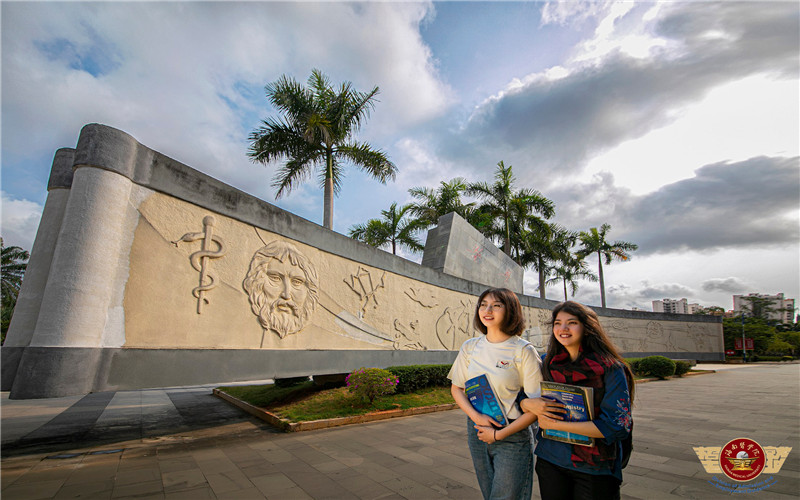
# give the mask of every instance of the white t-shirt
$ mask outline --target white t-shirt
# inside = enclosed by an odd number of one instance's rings
[[[521,414],[515,403],[519,391],[523,388],[528,397],[539,397],[541,392],[540,383],[542,378],[540,357],[532,345],[518,336],[513,336],[500,343],[490,343],[484,335],[467,340],[461,347],[448,376],[454,386],[464,388],[467,380],[481,374],[486,374],[509,419],[517,419]],[[515,362],[515,355],[520,358]],[[472,355],[468,354],[471,349]]]

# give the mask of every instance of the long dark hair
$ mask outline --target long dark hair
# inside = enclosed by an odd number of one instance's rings
[[[550,327],[551,333],[547,349],[546,360],[552,360],[555,355],[566,350],[555,337],[553,325],[558,314],[563,311],[578,318],[583,328],[583,335],[581,341],[581,346],[584,352],[594,353],[610,362],[617,362],[624,368],[631,400],[633,403],[635,388],[634,377],[629,365],[621,355],[603,328],[596,313],[588,307],[573,301],[567,301],[557,305],[552,312]],[[544,362],[542,368],[545,380],[552,380],[549,369],[549,362]]]
[[[481,303],[486,296],[492,294],[498,301],[504,305],[504,311],[503,322],[500,328],[502,332],[512,336],[521,336],[525,328],[525,323],[520,302],[516,294],[512,291],[506,288],[489,288],[482,293],[478,299],[475,310],[473,321],[475,328],[485,335],[487,332],[487,328],[480,320],[480,316],[479,311]]]

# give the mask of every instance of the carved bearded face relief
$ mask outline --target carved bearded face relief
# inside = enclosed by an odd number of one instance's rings
[[[250,269],[243,283],[243,287],[248,294],[253,313],[257,315],[260,323],[264,329],[273,331],[283,338],[302,330],[313,313],[318,299],[318,290],[316,272],[308,259],[292,245],[281,241],[274,241],[256,252],[251,262]]]

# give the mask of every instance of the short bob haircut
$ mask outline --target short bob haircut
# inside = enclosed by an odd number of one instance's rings
[[[502,332],[512,336],[521,336],[525,328],[525,323],[521,305],[517,296],[514,292],[506,288],[489,288],[482,293],[479,298],[476,305],[473,323],[475,328],[483,334],[487,334],[487,329],[480,319],[480,305],[486,296],[491,295],[504,306],[504,313],[503,322],[500,328]]]

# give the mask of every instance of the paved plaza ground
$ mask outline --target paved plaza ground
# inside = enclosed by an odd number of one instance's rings
[[[85,396],[39,400],[11,400],[3,392],[0,410],[2,445],[2,496],[3,500],[51,498],[322,499],[480,499],[480,495],[466,444],[464,415],[455,410],[315,431],[287,434],[278,432],[211,395],[211,386],[100,393]],[[743,365],[699,365],[715,373],[636,385],[634,452],[625,473],[622,494],[627,499],[721,498],[800,499],[800,363]],[[738,437],[752,438],[762,446],[788,446],[793,448],[771,487],[756,493],[728,493],[710,484],[711,479],[728,480],[724,475],[706,474],[692,448],[696,446],[721,446]]]

